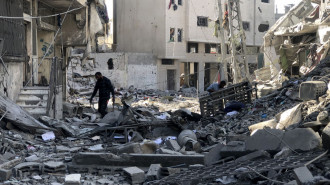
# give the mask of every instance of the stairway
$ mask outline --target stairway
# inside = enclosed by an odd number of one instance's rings
[[[17,104],[23,108],[33,116],[33,117],[38,118],[38,117],[46,115],[46,110],[48,97],[49,87],[40,87],[34,86],[36,87],[26,87],[22,89],[16,101]]]

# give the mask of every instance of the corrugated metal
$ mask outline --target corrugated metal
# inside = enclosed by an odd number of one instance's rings
[[[6,19],[0,18],[0,39],[3,39],[4,44],[3,46],[2,53],[5,53],[5,56],[10,57],[25,57],[26,55],[26,50],[25,31],[24,20],[22,19]],[[19,17],[23,17],[23,0],[0,0],[0,15],[4,16]]]

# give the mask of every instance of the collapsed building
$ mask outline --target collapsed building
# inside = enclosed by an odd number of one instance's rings
[[[84,44],[68,44],[73,40],[62,39],[67,43],[65,57],[65,66],[62,62],[62,44],[56,44],[59,55],[55,54],[48,58],[51,62],[48,77],[45,69],[39,73],[47,76],[37,80],[35,84],[42,84],[46,86],[40,89],[26,88],[22,90],[15,104],[14,84],[5,87],[8,94],[0,94],[0,181],[4,184],[197,184],[330,184],[330,166],[328,150],[330,146],[330,82],[329,78],[330,60],[328,53],[328,45],[329,39],[326,32],[328,28],[328,2],[313,1],[316,5],[307,0],[294,7],[271,28],[264,37],[264,67],[256,72],[257,89],[247,82],[229,85],[225,88],[210,94],[201,94],[198,98],[192,90],[170,91],[157,90],[157,64],[150,68],[150,61],[161,61],[155,55],[146,53],[97,53],[96,51],[107,50],[107,46],[100,46],[96,41],[100,33],[95,34],[92,39],[88,33]],[[103,119],[87,101],[94,83],[92,79],[95,71],[100,71],[112,79],[114,84],[123,84],[127,87],[117,89],[115,105],[108,109],[109,113]],[[102,13],[104,9],[101,1],[88,1],[89,4],[76,4],[82,1],[40,1],[39,8],[45,4],[54,7],[54,12],[41,15],[23,16],[31,19],[31,23],[44,24],[34,20],[35,16],[47,16],[53,14],[58,22],[60,10],[76,12],[81,8],[86,14],[86,23],[91,14],[98,12],[99,28],[106,17]],[[2,56],[2,69],[5,74],[4,82],[20,84],[19,80],[10,77],[14,73],[23,73],[16,68],[24,67],[25,63],[14,63],[13,60],[29,61],[28,52],[24,52],[24,42],[2,43],[6,51]],[[12,9],[4,16],[0,15],[0,19],[12,23],[6,19],[20,16],[21,5],[5,1],[5,6]],[[176,4],[171,1],[166,10],[172,13],[180,8]],[[46,108],[46,114],[31,114],[25,110],[33,111],[39,108]],[[24,33],[21,19],[11,26]],[[16,32],[4,31],[6,38],[11,36],[14,41]],[[34,106],[23,104],[20,100],[36,102]],[[79,14],[71,15],[74,20],[83,20]],[[62,27],[64,36],[65,25],[70,31],[72,24],[66,25],[64,21]],[[63,103],[60,91],[68,102]],[[14,50],[10,44],[16,44],[18,51]],[[45,55],[49,53],[50,47],[45,47]],[[145,86],[150,83],[150,87],[142,89],[141,83]],[[136,71],[142,69],[144,73],[138,75]],[[44,30],[40,28],[31,32]],[[262,4],[270,1],[262,0]]]

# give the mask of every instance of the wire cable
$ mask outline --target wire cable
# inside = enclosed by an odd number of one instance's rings
[[[46,51],[38,65],[38,70],[40,66],[46,57],[49,52],[50,48],[53,47],[54,44],[58,34],[59,34],[59,33],[61,29],[61,27],[59,27],[54,37],[54,38],[49,46]],[[24,88],[27,87],[32,80],[35,73],[39,71],[33,71],[31,75],[31,77],[25,85]],[[64,17],[63,20],[62,20],[60,25],[63,25],[64,20],[65,21],[67,14],[68,13],[70,9],[73,4],[74,0],[72,0],[72,1],[69,7],[67,12]],[[60,14],[55,15],[57,16]]]
[[[73,12],[77,10],[79,10],[83,8],[85,8],[85,6],[81,6],[83,7],[76,8],[71,10],[69,10],[65,12],[55,14],[51,15],[42,16],[32,17],[34,16],[18,17],[2,16],[0,14],[0,19],[37,19],[44,18],[55,17],[59,15],[66,15],[68,13]],[[69,9],[71,8],[72,4],[71,4]]]

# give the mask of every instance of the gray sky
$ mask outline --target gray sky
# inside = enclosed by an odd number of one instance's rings
[[[284,6],[288,4],[299,4],[297,3],[301,2],[301,0],[275,0],[275,10],[277,5],[278,11],[280,13],[284,13]]]

